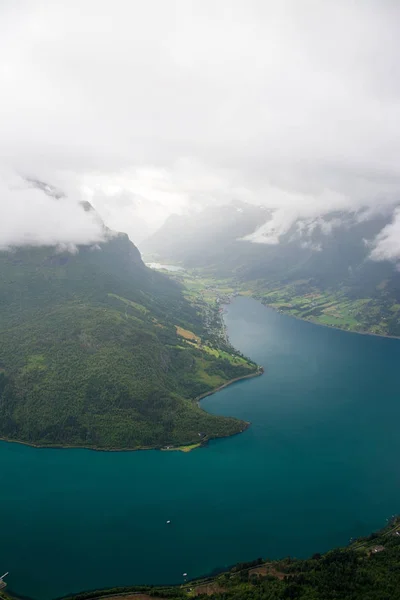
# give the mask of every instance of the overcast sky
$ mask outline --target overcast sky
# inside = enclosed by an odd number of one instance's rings
[[[296,217],[322,215],[332,209],[393,207],[400,198],[400,2],[394,0],[93,0],[0,0],[0,193],[0,211],[8,220],[0,226],[0,245],[32,241],[52,243],[59,234],[60,242],[80,243],[85,236],[90,243],[102,235],[89,213],[80,219],[75,211],[77,199],[89,199],[110,227],[125,231],[137,243],[173,212],[192,211],[205,204],[239,199],[277,207],[276,222],[283,226]],[[39,201],[39,193],[15,184],[15,174],[38,177],[65,189],[70,201]],[[392,208],[394,223],[379,236],[374,258],[400,258],[400,214]],[[59,213],[60,227],[53,227]],[[260,241],[262,231],[253,238]]]

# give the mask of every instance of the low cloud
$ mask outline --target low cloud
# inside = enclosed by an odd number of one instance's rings
[[[31,175],[63,188],[69,198],[88,198],[111,228],[127,232],[136,243],[148,235],[172,213],[194,213],[204,205],[240,200],[268,206],[273,210],[273,223],[265,224],[249,240],[276,244],[296,220],[324,219],[332,211],[370,215],[382,209],[393,213],[400,198],[400,82],[398,74],[400,3],[376,0],[354,3],[343,0],[288,0],[282,3],[271,0],[183,0],[135,2],[128,0],[62,0],[60,4],[36,0],[2,0],[0,10],[0,72],[2,87],[0,102],[0,167]],[[45,235],[28,233],[26,239],[57,239],[54,222],[76,221],[79,235],[68,225],[62,238],[96,238],[89,223],[67,218],[72,205],[60,202]],[[28,231],[32,226],[12,221],[12,231]],[[33,218],[29,210],[18,215],[22,221]],[[2,194],[0,212],[11,196]],[[375,259],[388,253],[374,252]]]
[[[207,205],[226,204],[234,200],[260,203],[257,199],[257,195],[244,185],[237,175],[226,169],[213,169],[193,159],[179,159],[169,168],[162,168],[151,166],[140,166],[115,173],[90,172],[78,177],[75,184],[80,193],[93,205],[110,228],[127,232],[135,243],[139,243],[161,226],[170,214],[195,214]]]
[[[95,244],[104,240],[105,236],[104,226],[97,215],[92,211],[85,211],[79,201],[65,197],[57,198],[34,186],[21,177],[11,175],[3,175],[0,179],[0,206],[1,210],[0,229],[0,250],[21,246],[55,246],[74,252],[79,245]]]
[[[394,262],[398,262],[400,259],[400,207],[394,213],[392,222],[385,227],[383,229],[378,235],[372,243],[372,249],[370,255],[371,259],[377,261],[388,260]]]

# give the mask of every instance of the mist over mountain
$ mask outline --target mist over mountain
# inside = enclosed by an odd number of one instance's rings
[[[262,206],[254,206],[241,202],[236,201],[228,205],[216,206],[210,206],[203,210],[190,215],[173,215],[169,217],[161,228],[141,244],[142,253],[152,253],[181,262],[188,266],[204,266],[211,265],[219,260],[223,261],[226,255],[230,261],[230,255],[236,246],[237,240],[253,231],[269,217],[269,210]]]
[[[167,444],[199,443],[203,439],[236,433],[246,426],[241,421],[207,414],[192,399],[233,378],[254,372],[256,366],[239,357],[234,361],[232,351],[224,352],[204,325],[202,317],[183,295],[182,287],[170,279],[146,267],[137,248],[125,234],[112,232],[104,225],[89,203],[81,202],[72,211],[83,224],[88,216],[101,234],[93,239],[92,235],[70,237],[68,226],[52,232],[37,220],[25,223],[29,236],[20,238],[16,229],[9,237],[11,248],[0,250],[0,437],[42,445],[73,445],[106,448],[158,447]],[[35,182],[34,199],[44,197],[39,216],[47,218],[42,209],[56,204],[57,212],[65,198],[47,184]],[[181,332],[202,342],[189,345]],[[23,195],[32,199],[32,190],[24,189]]]
[[[161,258],[181,262],[186,266],[202,266],[221,273],[232,272],[248,278],[260,275],[285,279],[298,272],[312,277],[323,276],[346,276],[349,268],[358,266],[374,259],[370,252],[375,248],[376,239],[391,223],[391,214],[382,210],[382,214],[369,215],[362,212],[352,212],[333,211],[321,217],[289,219],[287,227],[278,221],[275,212],[262,206],[255,206],[245,203],[233,203],[225,206],[208,207],[195,215],[185,216],[172,215],[159,230],[140,245],[143,252],[157,255]],[[340,270],[334,275],[335,268]]]
[[[93,210],[86,210],[90,205],[83,205],[84,199],[80,196],[68,195],[62,190],[46,182],[33,178],[27,178],[17,175],[13,172],[0,173],[0,205],[2,209],[2,217],[0,221],[0,249],[27,246],[58,246],[76,251],[78,246],[96,244],[106,240],[111,233],[105,226],[98,213]]]
[[[375,257],[399,258],[400,217],[394,209],[400,195],[399,95],[397,72],[399,4],[395,2],[324,2],[289,0],[285,2],[196,2],[196,7],[181,1],[170,3],[154,0],[138,5],[127,0],[63,2],[63,9],[34,0],[23,5],[7,0],[0,5],[0,71],[3,77],[2,110],[0,120],[0,167],[53,184],[70,199],[88,199],[111,229],[126,231],[136,244],[156,230],[168,216],[227,202],[232,198],[273,209],[277,227],[287,228],[294,219],[323,217],[334,211],[350,212],[391,205],[394,224],[383,232]],[[57,243],[52,234],[57,228],[62,242],[98,241],[101,231],[64,201],[59,222],[50,203],[43,211],[33,210],[23,191],[10,195],[7,188],[0,187],[0,244],[47,241]],[[23,215],[25,222],[44,224],[36,235],[20,223]],[[73,219],[78,224],[75,231],[69,226]]]
[[[188,268],[197,268],[216,278],[230,278],[238,284],[252,290],[256,296],[300,316],[318,317],[323,313],[304,304],[314,294],[313,307],[321,296],[325,298],[323,308],[331,307],[345,300],[362,301],[364,309],[358,313],[359,307],[349,309],[353,314],[359,314],[361,323],[353,327],[398,335],[400,331],[400,320],[397,308],[400,301],[400,273],[395,260],[388,260],[384,252],[380,254],[378,250],[384,238],[384,232],[395,228],[390,211],[368,213],[364,211],[348,212],[334,211],[322,217],[294,219],[289,227],[279,228],[273,214],[249,205],[242,205],[240,214],[234,206],[215,209],[207,209],[190,219],[181,217],[171,219],[143,245],[144,250],[159,260],[177,262]],[[302,309],[295,312],[297,304],[292,303],[295,297],[303,298]],[[328,321],[341,327],[339,319]],[[180,232],[189,231],[189,235]]]
[[[287,315],[355,332],[400,336],[400,1],[391,0],[168,0],[19,0],[0,0],[0,438],[39,446],[88,447],[96,449],[193,448],[211,439],[243,432],[248,422],[202,411],[196,399],[238,379],[261,374],[264,370],[231,346],[224,327],[224,306],[236,293],[249,296]],[[396,384],[382,387],[378,368],[370,395],[355,387],[362,406],[354,417],[338,419],[341,391],[332,342],[332,359],[323,370],[299,337],[295,343],[302,365],[291,370],[292,353],[271,344],[263,354],[250,342],[257,320],[243,319],[239,345],[249,333],[249,354],[266,358],[266,376],[279,370],[277,382],[237,390],[231,407],[259,423],[248,433],[249,447],[267,435],[277,464],[260,454],[260,468],[241,437],[243,463],[226,447],[211,446],[207,459],[219,465],[220,498],[214,476],[204,467],[195,498],[191,481],[196,471],[183,456],[153,457],[144,471],[124,473],[148,500],[145,512],[130,505],[129,493],[99,471],[94,473],[121,508],[90,513],[86,528],[87,560],[76,566],[73,553],[80,540],[63,522],[62,505],[68,497],[52,491],[32,472],[31,490],[42,510],[54,504],[56,520],[49,539],[41,532],[29,494],[14,503],[13,478],[3,477],[11,497],[10,523],[19,520],[21,541],[11,528],[2,535],[4,561],[12,541],[17,567],[4,565],[17,585],[17,569],[28,599],[30,585],[43,584],[42,600],[65,570],[67,583],[59,598],[81,589],[81,598],[98,596],[73,583],[85,579],[119,585],[146,575],[134,557],[143,554],[150,571],[147,582],[181,582],[177,596],[191,598],[199,593],[232,599],[301,598],[334,598],[346,595],[343,580],[367,588],[363,600],[372,600],[375,579],[392,599],[400,556],[389,552],[397,537],[384,539],[385,553],[364,548],[364,557],[351,551],[346,562],[341,552],[299,563],[291,558],[283,574],[270,566],[247,581],[243,568],[223,577],[212,593],[207,581],[197,589],[189,581],[201,563],[209,569],[227,564],[235,543],[243,558],[262,543],[258,514],[277,520],[277,533],[266,531],[276,550],[315,544],[319,553],[327,541],[307,497],[308,489],[319,506],[329,536],[354,535],[374,519],[393,514],[384,475],[395,486],[398,474],[386,462],[385,434],[397,436],[381,398],[396,399]],[[333,426],[326,441],[340,439],[342,425],[351,436],[350,450],[313,443],[312,419],[296,420],[297,409],[317,415],[316,432],[323,418]],[[380,421],[382,438],[360,425],[365,409]],[[167,276],[145,266],[148,260],[185,266]],[[160,521],[152,509],[166,494],[175,506]],[[176,463],[183,493],[173,495],[174,477],[162,465]],[[298,402],[297,389],[317,391],[318,404]],[[82,507],[88,506],[85,489],[63,477],[70,493],[82,495]],[[243,508],[234,493],[247,479],[252,476]],[[347,505],[342,513],[332,493],[325,504],[317,500],[332,488]],[[278,504],[293,525],[279,532]],[[375,363],[352,361],[344,367],[353,373]],[[168,559],[192,549],[176,571]],[[212,511],[204,547],[201,541],[209,500]],[[285,379],[295,381],[294,401],[283,385]],[[310,525],[304,537],[296,527],[296,518]],[[274,425],[274,402],[286,410]],[[55,562],[43,568],[45,552],[51,550]],[[257,402],[271,412],[264,425]],[[189,524],[189,505],[201,518]],[[281,353],[285,364],[281,369],[272,354]],[[357,476],[366,472],[371,476],[365,486]],[[110,537],[102,528],[101,518],[108,519]],[[35,561],[25,541],[35,542]],[[149,589],[139,593],[146,598],[159,592]],[[158,530],[164,519],[173,526]],[[343,460],[351,470],[340,472]]]

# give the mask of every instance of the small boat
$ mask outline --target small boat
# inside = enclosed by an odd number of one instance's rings
[[[183,577],[186,577],[187,575],[187,573],[183,573]]]
[[[166,524],[170,524],[171,522],[172,521],[168,520],[167,519]]]

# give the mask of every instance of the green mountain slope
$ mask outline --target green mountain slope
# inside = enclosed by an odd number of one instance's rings
[[[239,217],[235,207],[223,207],[205,210],[190,221],[190,232],[193,243],[177,235],[177,231],[189,228],[188,217],[175,217],[151,237],[143,247],[161,261],[177,261],[189,269],[198,269],[200,275],[230,282],[236,289],[249,291],[264,302],[290,314],[325,324],[352,330],[400,336],[400,271],[389,261],[375,262],[369,259],[370,248],[368,244],[391,220],[388,215],[368,216],[360,214],[331,213],[320,219],[297,220],[280,238],[278,244],[263,244],[241,239],[251,234],[270,218],[268,214],[251,206],[242,205]],[[204,226],[214,219],[218,224],[217,233],[211,244],[203,235]],[[240,219],[240,228],[231,226],[231,221]],[[223,252],[219,246],[219,239],[223,240]]]
[[[123,233],[94,248],[81,247],[78,253],[61,252],[54,248],[23,248],[0,252],[0,437],[41,445],[73,445],[103,448],[130,448],[190,444],[212,437],[235,434],[246,426],[238,420],[210,415],[199,409],[193,398],[215,388],[229,380],[256,371],[256,366],[237,356],[228,360],[225,352],[207,353],[207,333],[201,315],[183,297],[180,286],[166,277],[145,267],[138,250]],[[187,330],[195,334],[197,342],[188,342],[181,334]]]

